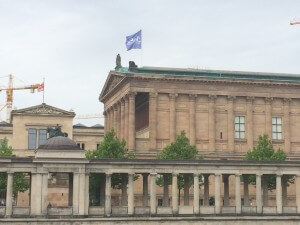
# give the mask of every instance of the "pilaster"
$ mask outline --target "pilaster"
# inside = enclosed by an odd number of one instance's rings
[[[170,142],[173,142],[175,140],[176,136],[176,97],[179,95],[175,94],[169,94],[169,105],[170,109],[169,114],[170,112],[169,130]]]
[[[196,133],[195,112],[195,103],[197,96],[198,95],[189,95],[189,138],[191,146],[196,144]]]
[[[129,114],[128,119],[129,117],[128,124],[129,129],[128,132],[128,148],[130,151],[134,151],[135,149],[135,141],[136,137],[135,124],[135,99],[136,93],[133,92],[129,94]]]
[[[265,113],[265,122],[266,120],[265,126],[265,130],[266,132],[272,141],[272,104],[273,98],[265,98],[265,105],[266,103],[265,108],[266,106]]]
[[[284,101],[284,112],[283,125],[284,131],[283,135],[284,139],[284,148],[285,152],[291,152],[291,148],[290,127],[290,105],[291,99],[287,98],[285,98]]]
[[[247,97],[247,119],[246,117],[247,124],[246,122],[247,132],[246,130],[247,141],[248,149],[252,149],[253,147],[254,140],[253,137],[253,105],[254,97],[249,97],[251,96]]]
[[[231,152],[235,151],[234,150],[234,111],[234,102],[235,96],[228,96],[227,99],[227,119],[227,125],[228,131],[227,129],[228,141],[228,145],[227,150]]]
[[[209,95],[208,97],[209,101],[208,105],[209,121],[209,126],[208,124],[209,132],[208,130],[209,138],[209,151],[215,151],[215,102],[216,96],[214,95]]]

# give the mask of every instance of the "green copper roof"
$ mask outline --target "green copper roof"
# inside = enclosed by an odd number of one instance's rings
[[[274,73],[252,72],[236,71],[211,70],[189,69],[172,68],[154,67],[143,67],[137,68],[135,72],[129,71],[128,67],[124,67],[116,71],[130,75],[131,74],[141,74],[146,75],[146,74],[166,76],[191,77],[198,78],[196,77],[203,78],[210,78],[221,79],[219,78],[228,79],[232,79],[253,80],[271,81],[286,82],[300,82],[300,74],[296,74]]]

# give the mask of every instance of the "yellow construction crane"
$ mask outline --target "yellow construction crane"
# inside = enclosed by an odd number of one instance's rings
[[[40,88],[42,84],[34,84],[26,86],[14,87],[13,82],[13,77],[10,73],[9,78],[8,87],[0,87],[0,91],[6,91],[6,103],[0,110],[1,112],[6,106],[7,110],[6,116],[7,114],[6,120],[9,124],[10,120],[10,117],[12,109],[13,101],[13,91],[15,90],[19,90],[30,89],[32,94],[33,92],[34,94],[35,89],[39,89]]]

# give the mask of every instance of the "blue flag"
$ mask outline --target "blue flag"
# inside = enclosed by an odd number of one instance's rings
[[[127,51],[131,50],[132,49],[141,49],[142,47],[142,30],[141,30],[136,33],[128,36],[126,36],[126,45]]]

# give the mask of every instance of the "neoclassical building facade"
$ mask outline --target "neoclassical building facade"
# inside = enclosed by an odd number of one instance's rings
[[[99,100],[104,103],[105,127],[106,131],[112,128],[116,131],[118,137],[126,140],[128,149],[135,151],[139,157],[154,157],[164,146],[173,141],[178,133],[184,130],[192,144],[196,145],[199,153],[204,155],[207,159],[218,158],[240,158],[255,145],[259,135],[266,133],[272,138],[273,147],[283,149],[292,160],[300,157],[300,97],[300,76],[293,74],[287,74],[227,71],[145,67],[139,68],[127,68],[123,67],[109,72],[107,80],[100,95]]]

